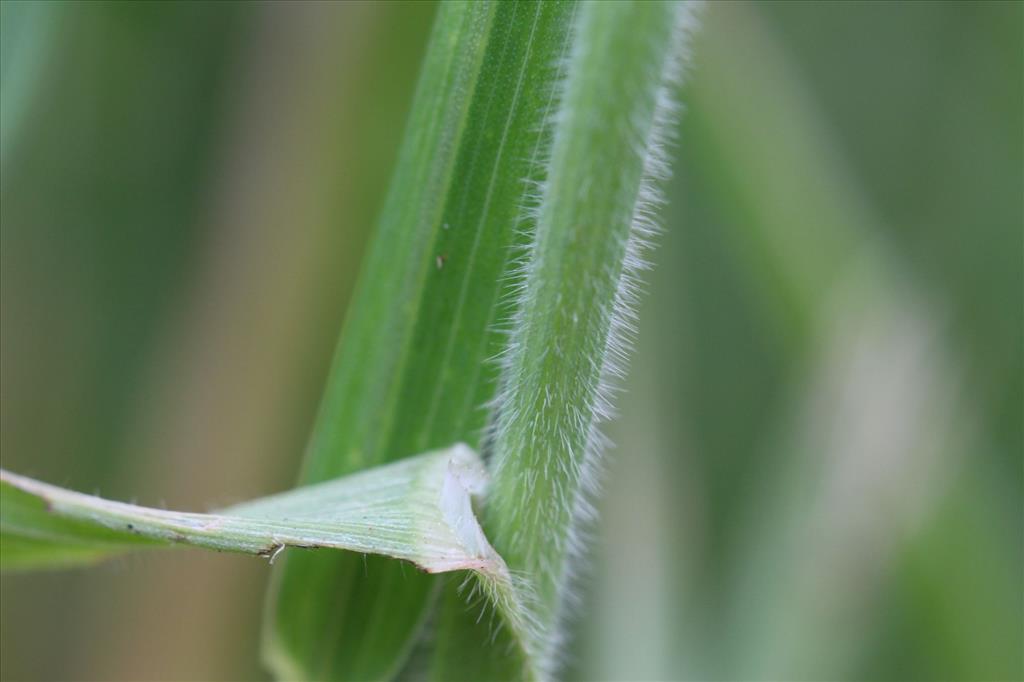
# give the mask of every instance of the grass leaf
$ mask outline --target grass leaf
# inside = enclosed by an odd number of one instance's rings
[[[442,604],[429,673],[432,679],[542,679],[554,676],[564,638],[558,623],[569,590],[572,554],[580,549],[579,526],[587,508],[585,491],[596,480],[595,463],[600,438],[596,425],[609,413],[609,383],[623,368],[645,244],[654,230],[653,219],[660,200],[656,181],[667,175],[666,143],[675,115],[674,98],[693,22],[693,3],[586,3],[580,4],[558,94],[552,144],[545,152],[535,194],[528,200],[530,244],[514,276],[515,307],[503,356],[502,391],[497,398],[489,452],[496,479],[484,516],[489,537],[501,546],[527,594],[519,599],[533,607],[525,641],[499,627],[480,627],[476,622],[489,616],[467,608],[463,597],[448,591]]]
[[[0,568],[7,570],[35,570],[91,563],[132,550],[187,545],[220,551],[253,554],[274,560],[288,548],[345,550],[411,562],[427,574],[469,570],[478,576],[486,600],[495,604],[517,641],[527,641],[532,611],[507,566],[486,539],[473,511],[472,498],[484,495],[490,478],[478,455],[462,443],[325,482],[306,486],[206,514],[171,511],[118,502],[61,488],[0,469]]]
[[[448,582],[431,673],[475,677],[500,667],[503,676],[537,679],[552,675],[574,540],[599,444],[597,424],[609,412],[609,380],[621,371],[643,248],[659,201],[654,181],[666,174],[663,138],[675,108],[671,94],[690,21],[689,5],[679,2],[564,3],[442,3],[394,177],[328,382],[302,474],[304,488],[209,515],[182,514],[110,502],[5,474],[4,545],[16,564],[88,560],[137,545],[179,543],[276,557],[284,547],[331,547],[411,561],[430,573],[465,569],[476,573],[484,602],[499,615],[503,645],[475,646],[494,629],[465,623],[466,607]],[[288,552],[274,578],[265,629],[265,657],[276,675],[289,679],[381,679],[402,671],[443,584],[390,562],[337,553]],[[460,440],[491,455],[496,472],[494,494],[487,511],[488,527],[512,559],[511,570],[489,544],[476,520],[468,492],[482,490],[486,474],[468,446],[408,458],[408,453],[432,450]],[[456,656],[469,645],[476,654],[472,671]]]
[[[307,454],[302,480],[307,483],[335,477],[461,440],[479,450],[497,385],[498,365],[492,361],[507,340],[498,324],[509,315],[509,272],[524,237],[518,225],[549,134],[555,84],[569,34],[574,2],[441,3],[392,182],[358,285]],[[276,675],[289,679],[379,679],[391,677],[405,664],[441,587],[437,581],[384,561],[298,553],[286,557],[274,580],[266,622],[264,656]]]
[[[288,547],[340,549],[406,560],[429,572],[472,570],[508,583],[507,568],[485,539],[471,508],[470,496],[483,493],[488,477],[477,454],[462,444],[322,483],[308,486],[238,505],[210,514],[187,513],[148,508],[66,490],[0,469],[0,528],[3,548],[2,568],[34,568],[94,560],[133,549],[183,544],[217,550],[274,557]]]
[[[568,36],[574,3],[441,3],[392,182],[346,324],[305,462],[303,481],[310,482],[345,474],[461,440],[479,449],[488,417],[486,407],[495,396],[499,369],[493,360],[507,340],[498,325],[508,314],[509,270],[524,236],[517,226],[550,129],[554,87]],[[441,586],[438,582],[384,561],[295,554],[286,558],[274,581],[266,621],[264,655],[272,671],[286,679],[384,679],[394,676],[410,656]]]

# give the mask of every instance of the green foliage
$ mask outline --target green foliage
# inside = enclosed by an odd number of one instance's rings
[[[70,491],[0,470],[0,532],[3,551],[0,569],[38,568],[94,560],[139,547],[185,544],[221,551],[255,554],[273,559],[289,547],[304,549],[341,549],[368,554],[377,554],[410,562],[429,572],[473,570],[491,580],[509,583],[506,566],[486,541],[472,511],[470,496],[484,493],[488,477],[476,453],[461,444],[322,483],[304,487],[209,514],[175,512],[110,501]]]
[[[607,410],[604,381],[623,357],[622,328],[627,326],[640,240],[650,233],[654,176],[664,175],[662,128],[668,123],[684,16],[680,2],[588,4],[554,3],[448,3],[439,13],[391,188],[330,376],[302,475],[308,487],[208,516],[180,514],[109,502],[6,474],[5,545],[10,551],[9,565],[91,559],[139,543],[181,542],[215,549],[275,555],[285,546],[340,548],[410,560],[429,571],[476,570],[485,601],[497,611],[515,652],[509,675],[531,678],[550,676],[557,647],[556,613],[566,588],[568,546],[582,498],[583,459],[594,455],[597,417]],[[396,675],[416,643],[441,584],[390,563],[340,554],[288,553],[274,581],[265,642],[267,661],[281,678],[373,679]],[[462,440],[481,446],[484,429],[492,427],[502,480],[490,517],[516,562],[517,583],[483,537],[464,489],[459,496],[447,490],[459,454],[408,455]],[[551,470],[566,471],[534,497],[521,484],[532,476],[547,480]],[[535,400],[554,385],[560,404]],[[525,545],[507,529],[524,521]],[[545,365],[539,373],[529,363],[535,354]],[[452,651],[440,649],[435,672]],[[523,441],[538,423],[550,426]],[[502,377],[493,358],[506,357]]]
[[[263,655],[282,678],[433,679],[1020,679],[1022,385],[1021,265],[1022,5],[1018,3],[708,3],[686,96],[681,162],[659,248],[621,417],[608,428],[618,447],[601,496],[588,495],[601,448],[596,433],[632,321],[632,277],[649,224],[627,209],[632,190],[649,203],[659,169],[646,127],[670,133],[676,125],[650,108],[657,52],[674,23],[661,3],[70,3],[0,2],[0,267],[3,466],[72,488],[202,510],[283,488],[309,444],[299,489],[196,517],[104,501],[4,473],[1,485],[2,679],[255,679],[262,593],[271,576]],[[489,495],[445,495],[450,443],[468,442],[495,478]],[[270,555],[289,542],[357,549],[283,549],[274,560],[167,549],[173,540]],[[495,543],[485,562],[435,576],[415,569],[467,566],[467,540]],[[133,548],[159,548],[94,569],[62,573],[21,570],[89,564]],[[589,498],[601,506],[596,539],[585,532]],[[306,440],[325,376],[329,384],[312,440]],[[348,319],[332,372],[327,369],[342,315]],[[438,20],[426,63],[419,62],[435,13]],[[368,258],[361,253],[381,204]]]
[[[506,313],[508,271],[522,238],[517,222],[545,135],[559,57],[570,30],[571,3],[445,3],[439,10],[396,170],[342,338],[304,467],[304,481],[321,480],[460,440],[479,446],[488,415],[483,406],[494,396],[497,371],[491,360],[501,349],[503,336],[498,327]],[[412,650],[439,584],[390,564],[342,557],[288,557],[277,575],[267,625],[266,651],[269,664],[284,677],[365,679],[391,676]]]
[[[3,97],[0,101],[0,164],[8,155],[7,151],[15,138],[17,129],[28,114],[34,90],[42,80],[41,71],[46,67],[46,49],[53,33],[58,30],[59,9],[54,3],[11,1],[0,4],[0,88],[3,92]]]

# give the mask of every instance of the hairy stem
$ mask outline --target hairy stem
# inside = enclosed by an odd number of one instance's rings
[[[664,137],[675,106],[669,92],[677,79],[692,7],[676,2],[585,3],[580,12],[560,104],[546,182],[542,185],[533,244],[520,274],[521,291],[503,367],[503,385],[494,432],[494,482],[485,527],[512,569],[531,578],[540,629],[536,636],[543,660],[552,660],[557,650],[559,612],[565,597],[576,536],[587,508],[586,492],[594,486],[601,437],[597,426],[610,412],[609,380],[623,371],[643,245],[653,229],[651,214],[659,200],[653,182],[665,174]]]

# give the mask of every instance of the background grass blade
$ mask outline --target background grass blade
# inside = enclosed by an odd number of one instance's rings
[[[28,114],[34,93],[44,79],[50,49],[58,36],[61,7],[56,3],[32,2],[5,2],[0,7],[0,103],[0,163],[8,157],[7,151],[15,139],[17,128]]]
[[[977,407],[969,403],[950,348],[944,312],[913,282],[911,263],[894,254],[888,228],[856,179],[833,134],[810,101],[787,54],[768,25],[748,7],[723,6],[708,24],[713,35],[726,30],[748,49],[736,51],[711,40],[703,45],[702,75],[693,81],[692,124],[702,144],[691,155],[706,166],[717,169],[707,193],[725,197],[736,218],[726,228],[750,271],[769,284],[758,288],[759,302],[774,328],[805,347],[799,397],[790,407],[783,438],[766,439],[773,475],[763,477],[761,491],[745,493],[753,502],[746,512],[749,537],[737,553],[734,599],[720,611],[728,630],[736,633],[737,652],[722,675],[739,678],[762,674],[782,679],[796,670],[844,670],[871,638],[862,605],[877,597],[882,576],[899,559],[889,533],[913,533],[921,516],[937,506],[964,463],[960,451],[985,448],[976,430]],[[828,535],[814,532],[821,519],[830,519]],[[756,101],[757,119],[740,112]],[[839,580],[859,585],[857,590],[841,589]],[[837,637],[837,622],[847,631]],[[897,404],[901,418],[892,419]]]
[[[522,235],[515,229],[545,132],[561,52],[567,41],[572,2],[546,3],[444,3],[440,7],[394,177],[346,324],[306,459],[302,480],[312,483],[458,441],[479,445],[487,418],[485,407],[495,393],[497,367],[487,362],[500,350],[504,337],[496,328],[507,303],[508,270]],[[407,658],[439,583],[386,562],[339,556],[287,556],[275,578],[265,629],[265,658],[277,675],[290,679],[378,679],[392,676]]]
[[[222,551],[255,554],[273,559],[287,547],[341,549],[406,560],[429,572],[474,570],[508,583],[508,570],[485,539],[472,511],[469,495],[483,493],[488,477],[477,454],[462,444],[319,484],[311,485],[208,514],[186,513],[141,507],[74,492],[1,470],[0,540],[4,549],[0,568],[35,568],[96,559],[136,548],[184,544]]]

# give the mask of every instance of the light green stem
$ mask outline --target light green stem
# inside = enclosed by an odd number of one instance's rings
[[[585,491],[596,479],[595,460],[601,445],[597,425],[610,412],[608,380],[620,371],[625,355],[641,247],[652,230],[650,214],[658,200],[652,181],[664,174],[663,136],[673,108],[670,89],[677,78],[691,7],[679,2],[594,2],[581,7],[560,107],[547,178],[543,189],[531,253],[522,273],[522,290],[504,365],[504,394],[499,398],[494,447],[496,468],[484,526],[512,569],[530,577],[535,593],[539,631],[536,636],[549,660],[557,647],[557,624],[568,581],[575,537],[586,505]]]

